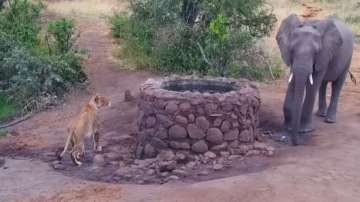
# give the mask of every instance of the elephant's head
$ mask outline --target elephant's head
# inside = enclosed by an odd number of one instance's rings
[[[293,87],[294,101],[292,110],[291,123],[292,132],[291,137],[292,142],[294,145],[298,145],[297,137],[299,129],[305,89],[308,88],[314,88],[314,78],[321,74],[321,72],[325,71],[334,54],[334,52],[341,46],[342,42],[341,34],[340,33],[331,17],[324,20],[309,21],[301,22],[296,14],[294,14],[283,20],[278,33],[276,37],[281,53],[282,58],[291,71],[289,82]]]

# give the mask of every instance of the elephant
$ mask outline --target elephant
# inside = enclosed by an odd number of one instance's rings
[[[334,16],[330,16],[322,20],[306,20],[302,22],[296,14],[292,14],[283,20],[276,36],[276,40],[281,53],[281,57],[284,62],[290,69],[289,83],[283,106],[284,124],[286,134],[290,135],[290,140],[293,145],[297,145],[301,144],[301,135],[313,131],[312,118],[313,110],[317,93],[319,93],[319,107],[317,115],[324,118],[326,123],[335,123],[339,96],[349,72],[355,42],[353,33],[350,28]],[[332,90],[330,103],[327,107],[326,96],[327,85],[330,81]]]

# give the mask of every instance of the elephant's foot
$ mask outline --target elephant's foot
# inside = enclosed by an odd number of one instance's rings
[[[326,110],[320,110],[320,108],[316,114],[317,116],[322,117],[326,117],[327,115],[327,114]]]
[[[327,123],[331,124],[336,123],[336,118],[332,117],[328,117],[330,116],[326,117],[324,121]]]
[[[309,133],[315,130],[315,129],[311,123],[307,124],[302,124],[299,130],[299,133]],[[292,128],[289,126],[285,126],[285,127],[288,132],[292,132]]]
[[[330,110],[327,115],[324,121],[327,123],[332,123],[330,124],[335,123],[336,123],[336,112],[334,112],[331,110]]]

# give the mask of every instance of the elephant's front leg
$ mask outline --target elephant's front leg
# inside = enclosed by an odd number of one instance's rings
[[[291,129],[292,112],[292,108],[294,104],[294,81],[293,81],[289,83],[286,95],[283,106],[284,121],[284,125],[285,129],[290,131]]]

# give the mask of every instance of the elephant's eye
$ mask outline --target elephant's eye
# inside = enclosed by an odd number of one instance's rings
[[[316,25],[312,25],[313,28],[316,29],[317,29],[317,26]]]
[[[301,24],[297,27],[301,28],[305,25]]]

